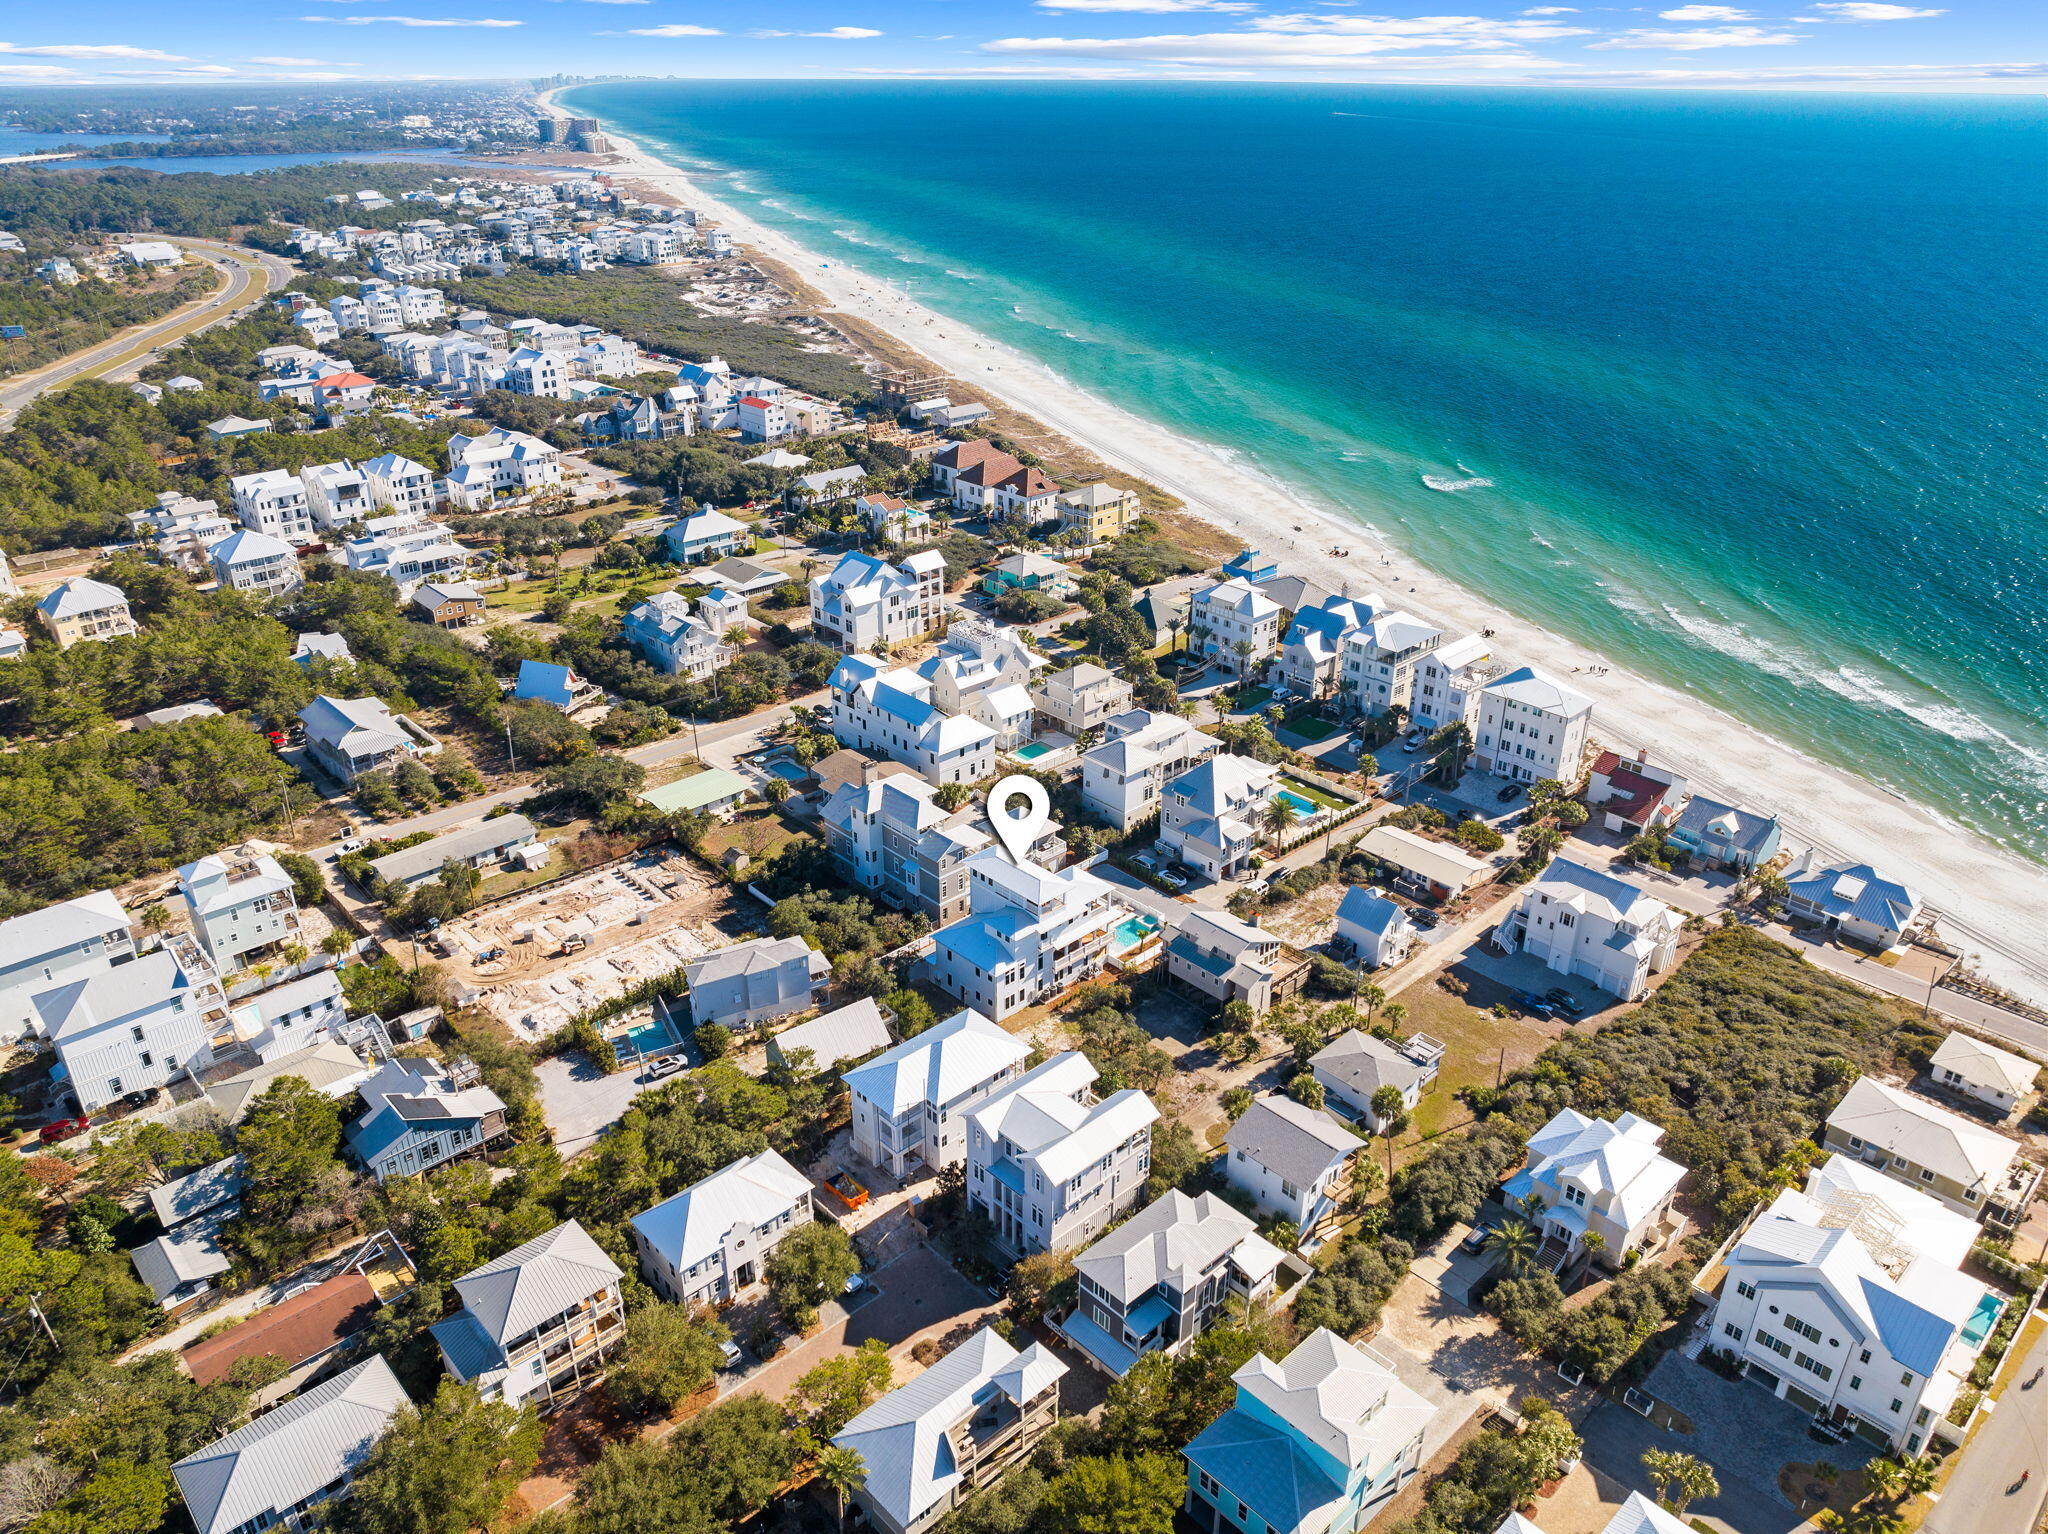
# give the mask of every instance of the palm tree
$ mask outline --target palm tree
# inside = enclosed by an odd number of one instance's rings
[[[1483,1246],[1486,1251],[1503,1262],[1510,1273],[1519,1274],[1527,1269],[1541,1243],[1536,1227],[1525,1220],[1514,1219],[1507,1221],[1487,1234]]]
[[[1266,826],[1276,846],[1298,817],[1298,812],[1293,804],[1285,798],[1277,797],[1268,803],[1264,816]]]
[[[1246,639],[1239,639],[1231,647],[1236,657],[1235,672],[1241,677],[1246,674],[1250,657],[1254,648],[1252,642]]]
[[[1866,1461],[1863,1471],[1865,1483],[1873,1494],[1888,1501],[1899,1501],[1903,1482],[1902,1468],[1899,1462],[1887,1456],[1879,1456]]]
[[[1939,1479],[1938,1465],[1931,1458],[1917,1456],[1904,1460],[1900,1465],[1899,1491],[1902,1500],[1910,1500],[1933,1490]]]
[[[864,1482],[866,1466],[858,1450],[828,1444],[817,1454],[816,1467],[819,1479],[835,1493],[840,1526],[845,1524],[847,1498]]]
[[[1656,1488],[1659,1502],[1680,1518],[1693,1500],[1718,1496],[1720,1491],[1718,1479],[1710,1466],[1695,1456],[1677,1451],[1652,1449],[1644,1451],[1640,1462]]]
[[[1603,1234],[1596,1230],[1587,1230],[1580,1239],[1581,1248],[1589,1254],[1596,1256],[1606,1249],[1607,1242]]]

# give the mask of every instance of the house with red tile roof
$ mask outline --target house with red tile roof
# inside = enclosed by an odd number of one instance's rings
[[[1691,794],[1686,780],[1674,772],[1639,759],[1626,759],[1613,749],[1603,752],[1592,767],[1587,794],[1587,804],[1601,813],[1606,829],[1632,837],[1668,825],[1679,816]]]

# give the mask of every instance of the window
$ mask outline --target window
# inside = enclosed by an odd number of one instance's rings
[[[1736,1286],[1737,1292],[1740,1297],[1754,1300],[1756,1292],[1754,1286],[1745,1281],[1739,1281]]]
[[[1820,1341],[1822,1337],[1820,1329],[1799,1318],[1788,1316],[1784,1319],[1787,1327],[1795,1333],[1811,1341]]]
[[[1914,1374],[1910,1371],[1904,1371],[1901,1375],[1900,1384],[1906,1387],[1910,1387],[1914,1384],[1915,1378]]]
[[[1870,1364],[1872,1357],[1871,1351],[1866,1348],[1860,1351],[1859,1362],[1866,1364]]]
[[[1795,1361],[1799,1366],[1823,1380],[1829,1380],[1832,1376],[1832,1368],[1802,1352],[1797,1353]]]
[[[1890,1408],[1890,1412],[1895,1415],[1899,1413],[1903,1410],[1903,1403],[1899,1398],[1895,1398],[1891,1401]]]
[[[1734,1341],[1740,1342],[1744,1336],[1742,1330],[1730,1324],[1724,1323],[1724,1333]]]
[[[1855,1375],[1851,1375],[1849,1382],[1849,1388],[1853,1391],[1862,1389],[1862,1381],[1861,1376]]]

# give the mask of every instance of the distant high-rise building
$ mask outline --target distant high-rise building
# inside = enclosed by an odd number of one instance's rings
[[[537,125],[539,138],[542,143],[557,144],[564,140],[564,123],[562,119],[550,116],[539,119]]]

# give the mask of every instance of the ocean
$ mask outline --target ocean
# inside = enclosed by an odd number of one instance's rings
[[[1375,529],[1423,563],[1617,664],[1682,688],[1795,746],[1873,779],[2030,858],[2048,862],[2048,311],[2048,101],[2024,98],[1402,88],[1337,85],[666,81],[578,87],[570,102],[703,175],[725,197],[819,253],[897,282],[923,302]]]

